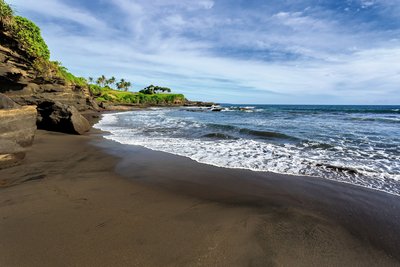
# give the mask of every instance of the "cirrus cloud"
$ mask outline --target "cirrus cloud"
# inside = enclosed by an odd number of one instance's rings
[[[53,58],[61,61],[74,72],[86,76],[105,74],[128,78],[133,81],[137,89],[151,83],[166,85],[186,94],[190,98],[222,102],[259,103],[283,103],[372,104],[376,103],[393,104],[400,103],[400,38],[400,19],[395,13],[387,11],[395,8],[393,0],[376,1],[367,0],[323,2],[312,0],[272,2],[268,4],[260,0],[253,1],[225,0],[216,1],[202,0],[197,1],[143,0],[97,0],[86,3],[76,0],[44,0],[39,2],[31,0],[9,0],[19,13],[32,19],[40,25],[51,49]]]

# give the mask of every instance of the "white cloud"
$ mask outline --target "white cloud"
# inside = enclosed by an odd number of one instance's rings
[[[172,15],[167,17],[161,22],[163,23],[168,27],[173,29],[178,30],[185,26],[186,25],[186,21],[181,17],[183,16],[177,15]]]
[[[361,4],[362,8],[367,8],[374,5],[375,3],[376,5],[376,1],[374,0],[361,0]]]
[[[206,9],[209,9],[213,8],[214,4],[215,4],[214,1],[206,0],[202,0],[204,1],[198,1],[198,5]]]
[[[20,6],[23,12],[35,12],[44,16],[71,20],[87,27],[104,29],[108,26],[108,31],[93,30],[90,35],[81,35],[62,27],[63,22],[47,23],[43,31],[51,49],[54,58],[63,62],[74,71],[84,76],[105,74],[128,78],[138,87],[153,83],[157,83],[175,88],[192,98],[203,97],[203,100],[246,102],[253,101],[283,103],[291,101],[307,102],[336,101],[341,103],[400,102],[399,84],[400,80],[400,41],[394,37],[389,41],[387,32],[373,31],[362,31],[361,25],[344,25],[324,14],[309,9],[300,11],[279,10],[267,15],[256,10],[250,14],[234,17],[225,6],[226,14],[217,9],[213,1],[111,0],[113,7],[119,11],[114,15],[115,19],[106,25],[86,10],[69,7],[66,2],[59,0],[44,0],[39,3],[31,0],[14,0],[15,6]],[[388,34],[396,36],[396,30]],[[248,50],[250,54],[240,55]]]
[[[309,16],[304,15],[302,12],[280,12],[272,16],[272,19],[277,21],[275,22],[291,27],[294,29],[319,29],[321,30],[326,29],[324,30],[329,29],[329,27],[324,21],[320,19],[316,19]]]
[[[72,7],[63,3],[62,1],[56,0],[39,0],[41,1],[33,0],[10,0],[8,1],[11,5],[16,7],[17,11],[26,12],[34,12],[50,17],[71,21],[92,29],[98,29],[102,30],[107,28],[106,24],[95,16],[88,12],[84,10]]]
[[[87,37],[67,36],[62,40],[52,38],[51,42],[60,55],[67,54],[73,55],[64,60],[68,66],[84,64],[84,68],[79,72],[85,73],[89,70],[93,70],[95,76],[104,71],[109,75],[113,74],[124,75],[136,82],[144,85],[153,82],[165,83],[175,88],[180,88],[192,98],[196,95],[191,89],[198,87],[213,91],[214,96],[220,96],[222,100],[225,93],[229,95],[233,93],[223,88],[226,83],[218,80],[229,81],[237,87],[248,87],[262,95],[265,91],[265,97],[260,97],[265,101],[271,93],[295,96],[324,94],[354,102],[364,99],[367,94],[384,96],[386,92],[393,90],[392,84],[400,84],[400,66],[396,63],[400,61],[400,48],[371,50],[360,51],[350,56],[340,56],[335,63],[322,62],[312,63],[308,62],[284,63],[272,63],[250,60],[242,60],[203,55],[192,52],[176,51],[172,49],[161,49],[155,54],[146,54],[131,48],[126,44],[110,40],[92,40]],[[77,54],[74,42],[79,43],[82,49],[81,54]]]
[[[118,6],[121,10],[122,11],[133,16],[134,15],[140,15],[143,13],[143,9],[142,6],[135,1],[129,0],[112,0],[113,3]]]

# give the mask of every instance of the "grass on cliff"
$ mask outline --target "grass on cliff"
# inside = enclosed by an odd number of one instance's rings
[[[70,73],[66,67],[62,66],[60,62],[56,62],[56,63],[58,66],[58,72],[59,76],[63,77],[67,82],[83,87],[86,86],[88,86],[87,80],[86,79],[82,77],[78,77],[74,75],[71,72]]]
[[[11,34],[13,38],[17,41],[23,50],[32,58],[33,66],[41,77],[50,79],[59,78],[63,79],[68,83],[81,86],[87,86],[87,83],[85,79],[81,77],[77,77],[71,73],[64,67],[62,66],[60,62],[50,61],[50,52],[48,47],[41,35],[40,28],[33,22],[25,18],[19,16],[15,16],[12,9],[4,0],[0,0],[0,22],[3,28]]]
[[[51,80],[55,78],[58,79],[63,79],[66,83],[83,87],[87,87],[88,85],[86,79],[82,77],[78,77],[69,72],[67,68],[63,66],[60,62],[56,61],[43,60],[43,58],[36,58],[33,62],[33,66],[35,70],[39,73],[41,77],[47,78]]]
[[[105,87],[101,87],[97,85],[90,85],[90,90],[95,97],[96,101],[101,102],[109,102],[119,104],[136,104],[159,105],[167,105],[179,103],[183,103],[185,99],[184,95],[180,94],[164,94],[160,93],[154,94],[148,94],[128,92],[120,91]]]
[[[41,35],[40,28],[31,21],[25,18],[19,16],[15,16],[11,25],[12,32],[16,38],[23,46],[26,50],[30,56],[37,58],[38,57],[48,60],[50,59],[50,52],[47,45]]]
[[[5,0],[0,0],[0,16],[2,24],[7,22],[7,19],[11,19],[13,17],[14,13],[12,9],[8,4],[3,1]]]
[[[39,27],[31,21],[25,18],[19,16],[15,16],[12,9],[4,0],[0,0],[0,21],[3,27],[11,33],[12,35],[31,57],[35,58],[39,57],[44,59],[49,60],[50,56],[50,52],[46,44],[41,35],[41,32]]]

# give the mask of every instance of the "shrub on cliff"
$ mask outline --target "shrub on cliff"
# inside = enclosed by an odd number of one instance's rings
[[[87,86],[87,82],[85,78],[76,76],[69,72],[67,68],[63,66],[60,62],[47,60],[40,57],[33,60],[33,68],[37,71],[37,75],[49,80],[56,79],[63,79],[67,83],[72,84],[83,87]]]
[[[2,0],[0,0],[0,20],[2,25],[9,24],[13,16],[13,11],[11,7],[6,3]]]
[[[100,86],[96,84],[89,84],[89,89],[92,95],[95,96],[100,96],[102,92],[103,88]]]
[[[40,57],[35,59],[33,62],[33,68],[37,71],[37,75],[43,77],[41,78],[50,79],[54,77],[59,77],[58,67],[58,63],[56,62],[47,60]]]
[[[15,16],[11,25],[12,31],[15,36],[22,45],[32,57],[40,57],[46,60],[50,60],[50,52],[46,44],[41,35],[40,28],[31,21],[25,18],[19,16]]]
[[[49,61],[50,57],[50,52],[47,45],[41,36],[41,32],[39,27],[31,21],[25,18],[18,16],[14,16],[14,13],[12,9],[4,0],[0,0],[0,22],[3,30],[7,31],[19,44],[27,53],[27,54],[33,58],[38,59],[38,58],[45,61]]]
[[[65,79],[66,81],[79,86],[84,87],[82,86],[87,86],[87,81],[86,79],[82,77],[78,77],[74,75],[70,72],[68,70],[66,67],[62,66],[61,62],[55,61],[54,63],[57,65],[58,75],[59,76]]]

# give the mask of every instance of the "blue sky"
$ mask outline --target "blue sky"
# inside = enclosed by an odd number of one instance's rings
[[[52,53],[52,59],[60,61],[75,74],[86,77],[103,75],[129,79],[134,85],[133,89],[138,90],[150,84],[171,87],[174,91],[184,93],[190,99],[232,103],[313,104],[400,104],[400,0],[205,0],[55,0],[8,0],[18,14],[29,18],[39,25]]]

